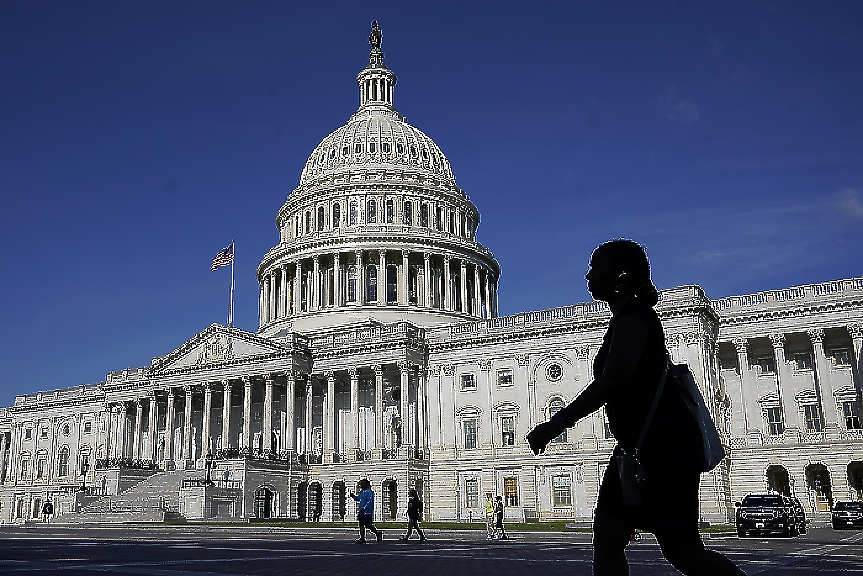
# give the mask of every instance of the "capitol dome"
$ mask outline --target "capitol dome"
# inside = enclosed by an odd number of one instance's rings
[[[407,122],[392,104],[396,75],[384,65],[380,30],[375,23],[370,39],[369,63],[357,76],[361,105],[345,124],[328,135],[311,152],[297,184],[276,216],[281,242],[266,254],[257,269],[260,286],[260,333],[268,337],[279,333],[316,331],[338,325],[372,320],[384,324],[405,321],[424,327],[462,320],[494,317],[497,313],[497,283],[501,269],[490,251],[475,240],[480,217],[477,208],[457,185],[449,162],[434,140]]]

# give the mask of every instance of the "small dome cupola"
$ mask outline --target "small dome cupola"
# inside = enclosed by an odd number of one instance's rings
[[[358,74],[357,79],[360,91],[360,111],[364,108],[382,106],[393,111],[393,88],[396,83],[396,75],[385,66],[383,59],[383,53],[381,49],[381,31],[376,21],[373,21],[369,41],[371,48],[369,58],[369,65]]]

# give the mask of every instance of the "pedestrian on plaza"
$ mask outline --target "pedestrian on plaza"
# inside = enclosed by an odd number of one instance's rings
[[[357,543],[366,544],[365,533],[366,529],[371,530],[376,536],[377,542],[381,542],[383,537],[383,532],[375,528],[373,524],[374,498],[374,493],[371,489],[371,484],[367,478],[362,478],[359,483],[360,491],[359,495],[355,495],[352,491],[349,496],[359,503],[358,512],[358,521],[360,537],[356,541]]]
[[[494,510],[495,518],[495,527],[494,538],[499,539],[508,539],[503,526],[504,506],[502,496],[497,496],[496,498]]]
[[[723,555],[705,549],[698,530],[699,486],[702,448],[700,433],[678,390],[671,381],[657,396],[669,360],[662,325],[654,308],[658,301],[658,293],[650,278],[650,267],[644,247],[630,240],[620,239],[602,244],[593,252],[586,277],[588,289],[594,298],[608,303],[613,316],[593,365],[594,379],[570,404],[533,429],[526,437],[534,454],[541,454],[549,442],[583,418],[605,406],[608,422],[618,443],[603,477],[595,510],[593,543],[594,551],[593,574],[597,576],[629,575],[625,549],[635,528],[654,533],[665,558],[684,575],[713,576],[745,574]],[[626,502],[617,460],[632,462],[633,453],[639,463],[637,498],[627,489]],[[657,402],[648,428],[643,428],[655,398]],[[636,455],[634,448],[639,442],[643,440]]]
[[[407,513],[409,519],[408,530],[406,535],[400,538],[401,541],[408,541],[412,533],[413,529],[416,529],[421,542],[426,540],[423,532],[419,526],[419,522],[422,510],[422,503],[415,489],[410,489],[408,502]]]
[[[494,516],[495,506],[492,493],[487,491],[486,496],[487,500],[485,504],[485,511],[487,531],[487,535],[486,540],[491,540],[494,535]]]

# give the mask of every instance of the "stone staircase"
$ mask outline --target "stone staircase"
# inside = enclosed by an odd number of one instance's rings
[[[183,480],[187,473],[181,470],[158,473],[139,483],[119,495],[105,496],[83,508],[81,512],[61,515],[55,522],[66,523],[105,523],[128,522],[162,522],[167,518],[178,516],[179,504],[179,491]]]

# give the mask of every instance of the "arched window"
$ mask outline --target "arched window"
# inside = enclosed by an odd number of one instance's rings
[[[337,202],[332,205],[332,227],[337,229],[340,225],[340,204]]]
[[[454,211],[450,211],[449,218],[449,233],[454,235],[455,231],[455,213]]]
[[[428,228],[429,224],[429,211],[427,203],[422,203],[420,213],[420,226]]]
[[[374,142],[370,142],[369,145],[369,152],[373,154],[374,153],[376,152],[376,143]]]
[[[383,153],[388,154],[391,152],[391,147],[389,143],[385,142],[383,143],[382,144],[382,149]]]
[[[468,216],[466,219],[466,232],[465,236],[468,238],[472,238],[473,236],[472,231],[473,227],[473,223],[472,218]]]
[[[305,233],[308,234],[310,233],[311,229],[312,216],[311,211],[306,211],[305,216]]]
[[[345,156],[349,154],[349,148],[346,144],[343,148],[342,153]]]
[[[442,230],[442,209],[439,205],[437,208],[436,206],[435,217],[435,228],[438,230]]]
[[[301,233],[301,231],[300,216],[298,215],[295,219],[295,237],[299,237]]]
[[[319,206],[317,212],[317,231],[323,231],[325,222],[325,211],[323,206]]]
[[[412,202],[408,201],[405,201],[404,206],[404,225],[408,226],[412,226],[413,224]]]
[[[355,302],[357,299],[357,269],[355,265],[351,265],[348,267],[347,282],[347,301],[351,302]]]
[[[376,223],[377,219],[376,208],[376,204],[375,200],[368,200],[367,204],[367,208],[366,219],[367,223]]]
[[[385,205],[386,215],[385,213],[386,219],[386,223],[391,224],[394,222],[394,201],[391,199],[387,199]]]
[[[555,414],[565,407],[565,405],[562,399],[558,398],[555,398],[550,401],[548,409],[549,419]],[[565,429],[561,434],[552,440],[552,442],[559,443],[565,443],[567,440],[567,434]]]
[[[332,159],[335,157],[336,153],[336,152],[335,148],[332,148],[329,154],[329,158]]]
[[[377,302],[377,268],[374,264],[367,267],[366,281],[367,287],[367,296],[366,298],[367,302]]]
[[[403,155],[404,153],[404,147],[402,143],[398,141],[397,146],[397,154],[399,155]]]
[[[349,226],[356,226],[358,219],[358,207],[356,201],[351,201],[349,207]]]
[[[356,143],[355,146],[354,152],[357,153],[357,154],[362,152],[362,144],[360,143]]]
[[[58,460],[58,477],[65,477],[69,475],[69,448],[65,446],[60,449]]]

